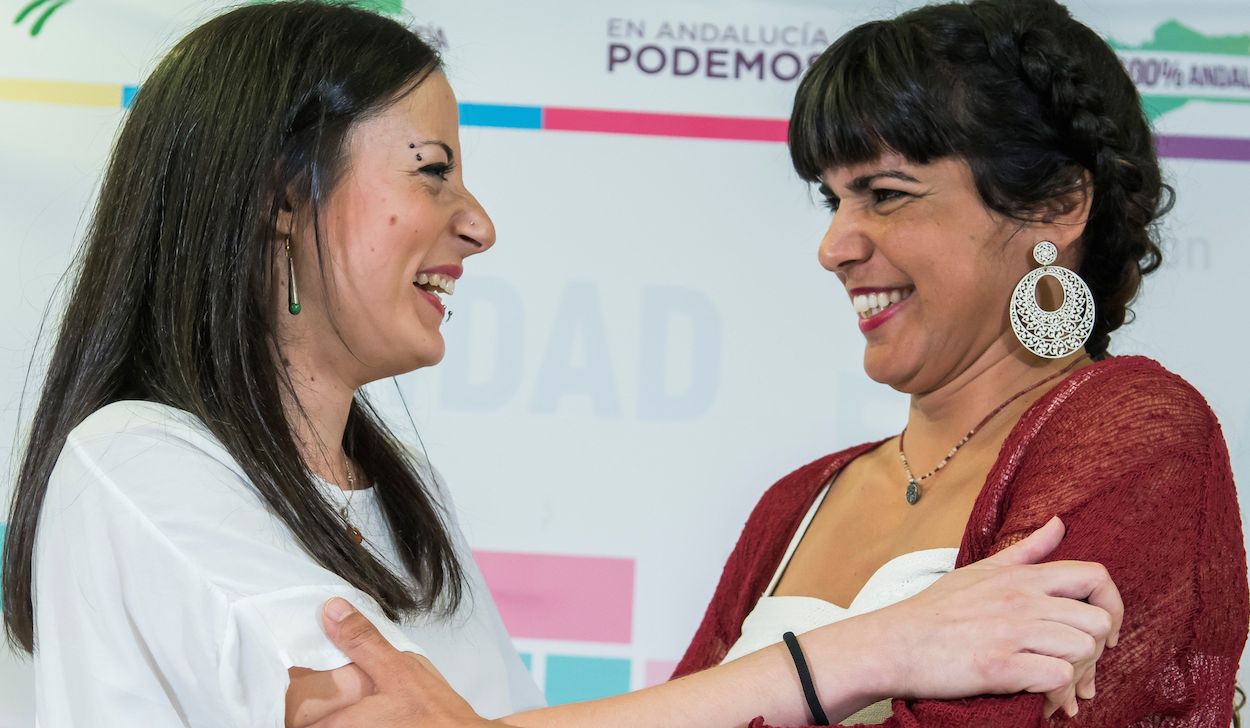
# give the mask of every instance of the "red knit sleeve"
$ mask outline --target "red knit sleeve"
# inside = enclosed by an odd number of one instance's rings
[[[1236,672],[1250,622],[1247,570],[1238,505],[1226,446],[1214,414],[1193,387],[1152,363],[1101,375],[1107,380],[1076,392],[1032,435],[1011,474],[1004,479],[1002,497],[989,500],[998,513],[972,515],[998,527],[979,532],[970,526],[961,555],[961,563],[984,557],[1014,543],[1058,513],[1066,521],[1067,536],[1051,558],[1095,561],[1105,564],[1123,595],[1126,610],[1119,646],[1106,651],[1098,664],[1096,698],[1081,703],[1077,718],[1063,722],[1073,726],[1129,726],[1224,727],[1230,725]],[[889,727],[1043,726],[1041,695],[1016,695],[953,701],[895,701]],[[752,728],[766,728],[759,718]]]

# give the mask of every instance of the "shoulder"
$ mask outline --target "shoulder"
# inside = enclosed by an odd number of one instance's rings
[[[1165,474],[1186,474],[1194,478],[1216,464],[1213,449],[1223,442],[1218,421],[1205,399],[1192,385],[1151,358],[1135,357],[1114,357],[1075,371],[1030,407],[1004,444],[1000,460],[1010,471],[1029,475],[1025,480],[1054,488],[1062,481],[1078,480],[1092,491],[1100,483],[1120,482],[1128,473],[1149,470],[1157,474],[1152,483],[1165,484]]]
[[[271,511],[239,465],[196,417],[175,408],[143,402],[118,402],[93,413],[71,433],[50,479],[37,539],[49,550],[59,542],[68,558],[80,558],[84,554],[108,554],[108,568],[143,576],[133,582],[160,591],[180,579],[206,585],[231,601],[256,596],[292,593],[307,596],[309,587],[346,587],[346,582],[310,556],[283,521]]]
[[[1192,384],[1179,375],[1169,370],[1156,360],[1143,356],[1117,356],[1098,362],[1084,370],[1098,374],[1090,381],[1094,386],[1084,388],[1086,396],[1103,398],[1112,400],[1135,397],[1155,406],[1184,409],[1193,409],[1206,413],[1211,411],[1205,399]]]
[[[237,495],[251,492],[241,469],[221,444],[195,416],[173,407],[149,402],[119,400],[91,414],[70,432],[49,482],[49,492],[66,491],[60,494],[71,497],[89,487],[142,508],[178,503],[191,508],[195,499],[203,500],[211,496]]]
[[[1109,358],[1073,373],[1039,401],[1030,414],[1046,423],[1038,435],[1044,435],[1078,427],[1094,435],[1130,442],[1149,438],[1155,443],[1207,438],[1218,425],[1214,414],[1205,398],[1193,385],[1155,360],[1140,356],[1122,356]]]
[[[109,460],[111,454],[127,445],[134,447],[146,445],[145,451],[176,450],[184,457],[200,456],[232,465],[234,460],[203,423],[193,414],[170,406],[146,401],[124,400],[111,403],[92,413],[70,432],[67,438],[67,445]]]
[[[260,497],[240,467],[196,417],[175,408],[151,403],[126,401],[110,404],[91,415],[70,433],[49,481],[41,516],[39,540],[72,540],[83,552],[100,548],[138,564],[168,557],[217,584],[231,584],[230,592],[259,593],[293,583],[308,582],[310,562]],[[269,563],[280,565],[271,570],[260,565]]]

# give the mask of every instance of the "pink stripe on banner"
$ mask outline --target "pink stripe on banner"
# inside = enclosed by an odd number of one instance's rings
[[[475,557],[501,613],[506,627],[511,637],[627,644],[632,641],[632,613],[634,586],[634,561],[630,559],[529,554],[485,551],[474,551]]]
[[[546,107],[543,111],[543,129],[692,138],[784,142],[787,135],[787,121],[783,119],[772,119],[672,114]]]

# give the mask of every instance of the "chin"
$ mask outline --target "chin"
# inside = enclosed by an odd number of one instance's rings
[[[424,367],[434,366],[442,362],[445,356],[445,347],[439,347],[437,352],[431,354],[423,359],[421,366]]]
[[[866,375],[875,382],[888,386],[900,392],[909,393],[909,384],[914,378],[915,370],[904,365],[900,358],[885,351],[876,351],[871,347],[864,352],[863,366]]]
[[[444,359],[446,352],[446,347],[440,335],[435,345],[433,342],[423,342],[423,346],[414,351],[414,354],[410,361],[413,363],[412,369],[417,369],[429,367],[437,365]]]
[[[434,366],[442,361],[446,352],[445,343],[440,335],[432,338],[428,337],[423,337],[401,351],[393,351],[387,359],[388,364],[385,368],[393,372],[386,376],[395,376]]]
[[[405,358],[399,366],[394,368],[398,370],[392,376],[409,373],[434,366],[441,362],[443,358],[443,353],[441,350],[437,353],[421,352],[409,357]]]

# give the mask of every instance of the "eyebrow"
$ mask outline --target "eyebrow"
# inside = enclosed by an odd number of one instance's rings
[[[875,172],[860,176],[850,182],[848,189],[853,192],[862,192],[868,189],[872,182],[880,178],[887,178],[916,183],[920,183],[917,179],[901,170],[895,169],[889,169]],[[831,189],[822,182],[819,186],[819,191],[827,197],[834,196]]]
[[[446,143],[440,140],[434,139],[432,140],[425,140],[420,143],[423,145],[435,145],[441,147],[445,152],[447,156],[449,164],[454,163],[455,159],[455,154],[452,148]]]
[[[879,178],[890,178],[914,183],[919,181],[904,171],[894,169],[875,172],[858,177],[850,183],[849,188],[853,191],[862,191],[867,189],[872,182]]]

